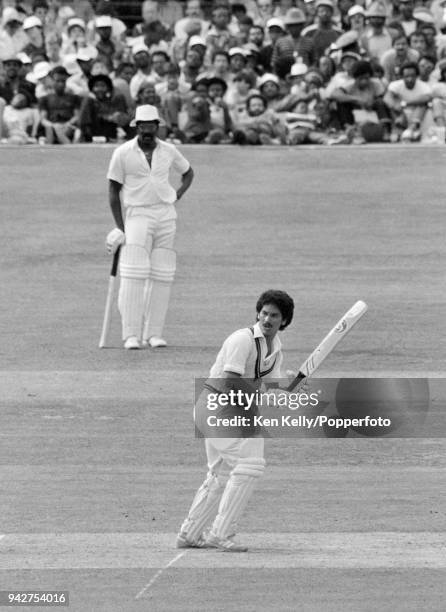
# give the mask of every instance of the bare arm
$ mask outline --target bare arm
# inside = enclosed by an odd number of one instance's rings
[[[122,213],[122,209],[120,197],[120,193],[123,185],[113,180],[109,180],[109,202],[112,214],[115,221],[117,227],[123,231],[124,231],[124,222]]]
[[[189,188],[191,186],[194,176],[194,172],[192,168],[193,167],[189,167],[188,171],[183,174],[181,178],[181,185],[177,191],[177,200],[181,200],[180,199]]]

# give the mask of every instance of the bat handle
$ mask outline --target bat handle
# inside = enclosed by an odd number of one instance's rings
[[[111,269],[110,276],[115,277],[117,276],[117,272],[121,247],[120,245],[115,252],[113,256],[112,266]]]
[[[297,375],[289,385],[288,386],[286,390],[290,392],[294,390],[302,380],[306,378],[306,376],[303,372],[299,371]]]

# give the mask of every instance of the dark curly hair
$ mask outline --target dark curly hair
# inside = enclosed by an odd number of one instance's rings
[[[294,301],[285,291],[271,289],[262,293],[259,298],[256,305],[257,316],[266,304],[272,304],[278,308],[285,322],[281,325],[280,330],[284,329],[292,322],[294,311]]]

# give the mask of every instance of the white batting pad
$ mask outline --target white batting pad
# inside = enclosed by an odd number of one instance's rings
[[[211,530],[213,534],[220,538],[226,538],[234,533],[239,519],[243,512],[253,492],[257,480],[263,475],[265,467],[265,459],[258,457],[241,457],[233,470],[227,483],[219,506],[218,513]]]
[[[224,489],[226,478],[220,474],[209,471],[207,477],[198,490],[191,505],[188,516],[181,526],[181,532],[185,534],[188,540],[193,541],[198,540],[207,524],[215,514],[217,510],[221,495]]]
[[[121,280],[118,304],[122,319],[122,334],[124,340],[131,336],[135,336],[141,339],[142,332],[144,308],[145,308],[144,292],[145,282],[149,275],[150,267],[149,257],[145,248],[135,245],[125,245],[122,249],[120,267]]]
[[[176,253],[174,250],[165,248],[154,248],[151,254],[151,265],[147,295],[146,322],[144,327],[143,340],[147,340],[152,336],[162,337],[164,325],[171,293],[171,285],[175,275],[176,265]]]

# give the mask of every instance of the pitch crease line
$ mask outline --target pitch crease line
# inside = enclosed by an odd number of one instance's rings
[[[148,583],[141,589],[135,597],[136,600],[142,598],[164,572],[165,571],[174,565],[176,561],[177,561],[185,555],[187,551],[183,551],[177,555],[168,563],[165,566],[158,570]]]

